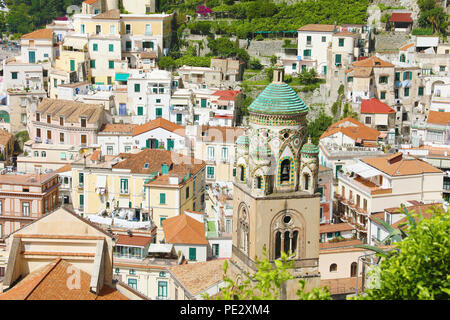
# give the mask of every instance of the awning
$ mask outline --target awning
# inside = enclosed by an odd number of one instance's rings
[[[148,251],[150,253],[171,253],[173,248],[173,244],[161,244],[151,243]]]
[[[63,46],[68,47],[72,47],[75,49],[79,50],[83,50],[84,48],[88,43],[88,42],[87,38],[86,38],[67,37],[66,37],[64,41]]]
[[[379,175],[380,173],[379,171],[365,164],[361,163],[357,163],[357,164],[350,165],[346,167],[346,170],[349,171],[353,172],[359,175],[364,178],[367,178]]]
[[[121,73],[116,73],[115,77],[115,81],[127,81],[130,75],[129,74]]]
[[[97,183],[96,187],[99,188],[106,188],[106,176],[100,175],[97,178]]]

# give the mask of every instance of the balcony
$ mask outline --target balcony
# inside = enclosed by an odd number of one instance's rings
[[[343,182],[346,183],[355,189],[371,195],[390,194],[392,193],[392,188],[384,188],[368,180],[362,178],[358,176],[359,177],[352,178],[344,174],[340,173],[338,173],[338,179]]]

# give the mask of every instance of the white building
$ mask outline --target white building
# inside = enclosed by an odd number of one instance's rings
[[[131,153],[132,151],[139,150],[137,146],[134,145],[133,132],[138,125],[134,124],[105,124],[102,128],[98,133],[97,137],[98,145],[100,146],[102,154],[107,155],[117,155],[121,153]]]

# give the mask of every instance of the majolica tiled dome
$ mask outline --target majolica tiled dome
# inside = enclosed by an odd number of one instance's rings
[[[319,153],[320,151],[318,147],[310,141],[312,140],[309,138],[307,143],[304,144],[301,150],[302,153],[307,153],[312,154]]]
[[[270,83],[248,108],[250,112],[272,115],[288,115],[301,113],[309,111],[306,105],[299,97],[295,91],[286,83]]]

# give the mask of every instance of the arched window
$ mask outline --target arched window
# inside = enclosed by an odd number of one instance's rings
[[[241,208],[239,215],[238,226],[238,241],[239,247],[244,253],[248,254],[249,250],[249,231],[248,214],[247,209],[244,204]]]
[[[330,270],[329,268],[330,272],[337,272],[337,264],[334,263],[330,265]]]
[[[308,174],[304,174],[304,190],[308,190],[309,189],[309,185],[310,175]]]
[[[240,171],[240,181],[243,182],[245,181],[245,168],[242,164],[240,167],[239,165]]]
[[[280,177],[280,181],[281,183],[285,182],[289,183],[290,179],[290,169],[291,165],[290,164],[290,160],[286,159],[287,160],[282,161],[281,166]]]
[[[256,179],[256,188],[258,189],[262,189],[262,178],[261,176],[257,176]]]
[[[274,234],[274,245],[273,258],[276,259],[281,257],[281,252],[285,252],[289,255],[293,254],[297,257],[299,257],[298,247],[299,235],[298,225],[296,226],[294,217],[289,214],[290,213],[281,215],[277,220],[273,221],[277,227]]]
[[[355,262],[354,261],[351,265],[351,277],[356,277],[357,273],[357,263]]]

